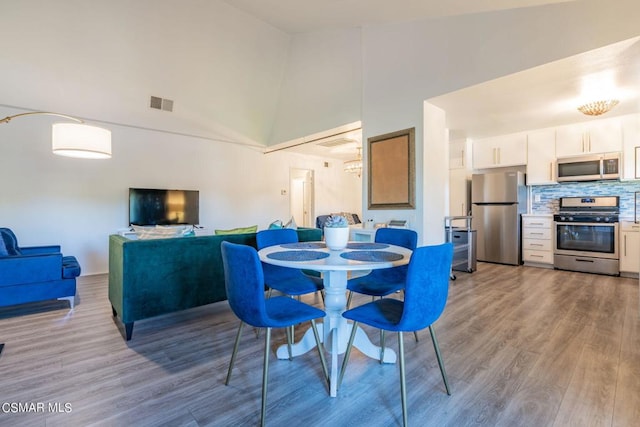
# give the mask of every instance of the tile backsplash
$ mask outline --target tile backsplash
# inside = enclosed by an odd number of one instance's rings
[[[590,196],[619,196],[620,200],[620,217],[633,219],[634,215],[635,193],[640,191],[640,181],[597,181],[595,182],[565,183],[556,185],[534,186],[531,187],[531,213],[538,214],[552,214],[558,212],[560,197]],[[536,202],[537,195],[541,201]]]

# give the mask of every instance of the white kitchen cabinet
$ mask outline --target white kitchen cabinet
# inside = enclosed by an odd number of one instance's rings
[[[522,216],[522,244],[523,260],[526,265],[549,267],[553,267],[553,253],[552,240],[553,224],[551,215],[538,215],[526,214]]]
[[[469,215],[470,208],[469,204],[470,196],[470,182],[467,170],[465,169],[451,169],[449,172],[449,216],[464,216]]]
[[[350,227],[350,235],[349,240],[353,241],[364,242],[374,242],[377,229],[370,228],[366,228]]]
[[[620,119],[616,117],[611,119],[603,119],[582,123],[567,125],[556,128],[556,156],[559,158],[587,154],[618,152],[622,151],[622,129]]]
[[[549,128],[528,132],[527,137],[527,185],[542,185],[557,184],[555,171],[556,163],[556,151],[555,128]]]
[[[621,225],[620,237],[620,246],[619,250],[620,258],[620,273],[640,273],[640,225],[630,221],[623,221],[619,224]]]
[[[527,136],[525,132],[473,140],[473,169],[480,169],[521,165],[526,165],[527,161]]]
[[[456,140],[450,141],[449,146],[449,169],[469,169],[471,164],[471,143],[469,139],[462,139],[460,140]]]
[[[640,115],[635,114],[622,117],[622,128],[623,148],[621,178],[623,180],[633,180],[640,179],[640,153],[636,154],[636,148],[640,146]]]

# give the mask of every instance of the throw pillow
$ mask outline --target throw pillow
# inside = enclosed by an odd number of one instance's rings
[[[284,223],[283,228],[293,229],[297,229],[297,225],[293,216],[292,216],[289,221],[285,224]]]
[[[242,227],[226,230],[216,229],[215,231],[215,235],[223,235],[236,234],[255,233],[257,230],[257,225],[246,227]]]
[[[268,226],[268,229],[282,229],[283,227],[282,221],[278,220],[274,221]]]
[[[341,212],[337,213],[332,213],[332,215],[339,215],[345,217],[349,225],[353,225],[357,223],[355,221],[353,215],[353,214],[346,212]]]

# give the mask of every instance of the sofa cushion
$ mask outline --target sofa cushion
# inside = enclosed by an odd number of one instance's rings
[[[257,225],[246,227],[242,227],[226,230],[216,229],[215,232],[216,235],[225,235],[236,234],[255,233],[257,230]]]
[[[170,238],[177,237],[186,237],[195,235],[192,226],[164,226],[160,225],[152,226],[141,226],[131,225],[132,228],[136,235],[137,239],[143,240],[150,239]]]

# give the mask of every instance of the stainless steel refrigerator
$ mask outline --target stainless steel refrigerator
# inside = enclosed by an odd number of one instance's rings
[[[477,260],[505,264],[518,265],[522,263],[521,248],[521,215],[527,211],[527,194],[524,175],[521,171],[478,174],[472,175],[472,227],[477,230]]]

